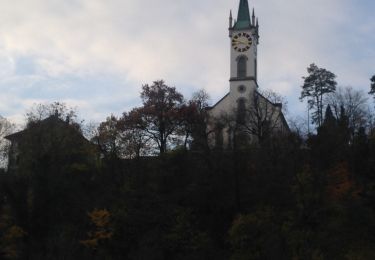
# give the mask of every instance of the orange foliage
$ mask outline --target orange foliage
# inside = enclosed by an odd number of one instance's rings
[[[355,192],[356,190],[355,184],[352,179],[350,175],[350,171],[348,166],[346,162],[342,162],[338,164],[327,174],[329,175],[328,184],[328,193],[331,199],[336,200],[342,199],[343,197],[348,196],[354,196],[359,192]]]
[[[110,215],[109,211],[105,210],[106,209],[102,210],[94,209],[92,212],[88,213],[89,216],[93,224],[98,227],[101,228],[108,226],[110,221]]]
[[[88,232],[88,239],[86,240],[80,241],[81,243],[87,247],[92,249],[96,249],[98,246],[100,241],[104,241],[109,239],[112,237],[113,233],[111,232],[110,225],[110,219],[111,215],[109,211],[105,209],[101,210],[95,209],[93,211],[88,213],[88,215],[93,225],[95,226],[93,231]]]
[[[15,226],[10,226],[4,233],[0,240],[1,249],[2,253],[6,259],[11,259],[18,258],[20,253],[19,250],[18,245],[21,240],[27,235],[25,231],[21,228],[21,227],[13,225]]]

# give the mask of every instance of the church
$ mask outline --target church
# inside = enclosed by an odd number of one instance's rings
[[[253,8],[252,16],[250,14],[249,5],[247,0],[240,0],[237,19],[233,19],[231,11],[229,18],[230,58],[230,66],[229,93],[227,94],[213,106],[208,108],[209,119],[208,130],[210,134],[209,143],[211,147],[216,147],[231,148],[239,144],[259,142],[271,135],[289,133],[289,128],[282,111],[282,105],[278,99],[270,92],[263,92],[259,90],[258,82],[257,63],[257,47],[259,43],[259,24]]]

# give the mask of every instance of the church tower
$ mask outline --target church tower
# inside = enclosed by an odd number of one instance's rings
[[[246,145],[253,142],[257,142],[260,137],[264,138],[264,133],[285,133],[290,130],[282,113],[280,104],[272,102],[258,92],[257,74],[257,49],[259,42],[259,27],[258,20],[255,15],[254,8],[250,16],[248,0],[240,0],[237,19],[233,19],[231,11],[229,18],[230,56],[230,91],[212,107],[208,108],[209,118],[207,129],[210,134],[209,141],[209,147],[220,147],[225,149],[240,145]],[[257,133],[260,124],[263,128]],[[268,127],[272,125],[272,129],[264,130]]]
[[[237,100],[245,98],[246,99],[258,88],[257,80],[257,46],[259,43],[259,25],[253,8],[252,16],[250,16],[249,6],[247,0],[240,0],[237,19],[233,21],[232,12],[230,12],[229,23],[230,51],[230,95]]]

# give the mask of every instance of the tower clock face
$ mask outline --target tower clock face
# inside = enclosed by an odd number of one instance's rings
[[[246,33],[236,33],[232,38],[232,46],[234,49],[235,50],[239,52],[244,52],[250,49],[250,48],[252,44],[252,39],[250,35]]]

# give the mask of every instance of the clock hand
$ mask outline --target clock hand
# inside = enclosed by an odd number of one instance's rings
[[[248,43],[249,42],[245,42],[240,40],[235,40],[235,42],[241,43],[247,45]]]

